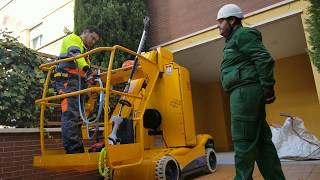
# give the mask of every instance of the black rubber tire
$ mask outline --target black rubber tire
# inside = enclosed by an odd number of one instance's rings
[[[212,173],[216,171],[217,167],[217,160],[215,152],[213,148],[206,148],[205,150],[205,154],[206,160],[205,158],[206,164],[205,174],[206,173]]]
[[[179,180],[181,175],[181,173],[180,168],[178,163],[173,157],[169,156],[163,156],[162,158],[157,161],[156,166],[155,172],[156,178],[158,180]]]

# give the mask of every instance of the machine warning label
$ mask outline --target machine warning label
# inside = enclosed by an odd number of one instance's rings
[[[172,75],[172,66],[166,66],[166,74],[170,75],[171,73]]]

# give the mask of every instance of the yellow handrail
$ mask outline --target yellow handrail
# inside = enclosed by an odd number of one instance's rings
[[[109,97],[110,93],[109,92],[110,86],[112,65],[114,60],[115,54],[115,49],[112,50],[111,53],[108,68],[107,74],[106,85],[106,89],[104,103],[104,110],[105,108],[104,115],[104,137],[106,152],[106,157],[110,157],[108,156],[110,155],[108,149],[110,145],[109,146],[108,138],[109,126],[107,121],[110,119],[106,118],[107,117],[108,117],[109,111],[108,107],[109,103]],[[111,165],[110,158],[108,160],[108,165]]]
[[[38,104],[42,104],[42,102],[46,102],[51,100],[55,100],[56,99],[69,97],[81,94],[84,94],[90,92],[96,92],[105,91],[105,88],[95,87],[91,87],[86,89],[73,92],[59,95],[49,97],[36,100],[35,103]]]
[[[105,88],[96,87],[92,87],[90,88],[86,88],[88,89],[81,90],[74,92],[49,97],[36,100],[35,103],[40,105],[44,104],[48,106],[56,106],[60,104],[48,103],[46,102],[57,99],[69,97],[81,94],[84,94],[90,92],[96,92],[105,91]],[[124,93],[119,91],[114,90],[110,90],[111,93],[114,94],[131,97],[139,99],[143,99],[142,98],[141,96],[133,95],[128,93]]]
[[[109,91],[113,94],[115,94],[123,96],[132,97],[138,99],[142,99],[142,97],[140,96],[130,94],[121,92],[122,91],[111,90]]]
[[[40,139],[41,153],[44,153],[45,152],[44,141],[44,114],[46,106],[45,104],[41,104],[40,111]],[[45,98],[47,93],[48,87],[49,82],[51,78],[52,71],[54,67],[50,67],[48,72],[47,77],[45,81],[43,90],[42,99]]]
[[[145,57],[140,54],[138,54],[135,52],[131,50],[121,46],[117,45],[116,45],[112,47],[102,47],[96,48],[85,53],[81,54],[77,56],[72,57],[59,60],[52,62],[46,63],[39,66],[41,70],[42,69],[43,70],[54,65],[56,65],[63,62],[67,62],[72,61],[76,59],[78,59],[82,57],[85,57],[89,55],[93,54],[97,52],[108,51],[114,51],[118,49],[122,51],[133,55],[143,59],[151,62],[154,63],[154,62]],[[109,63],[111,62],[111,56],[110,58]]]
[[[81,54],[77,56],[72,57],[59,60],[56,61],[43,64],[39,65],[40,69],[42,69],[53,66],[54,65],[56,65],[63,62],[67,62],[72,61],[76,59],[78,59],[82,57],[85,57],[94,53],[104,51],[110,51],[114,50],[114,47],[99,47],[101,48],[97,48],[89,51],[85,53]]]

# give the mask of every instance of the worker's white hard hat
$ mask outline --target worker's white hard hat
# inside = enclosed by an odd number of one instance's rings
[[[217,16],[217,20],[230,17],[234,16],[235,17],[242,19],[243,17],[243,13],[241,9],[238,5],[234,4],[229,4],[225,5],[219,9]]]

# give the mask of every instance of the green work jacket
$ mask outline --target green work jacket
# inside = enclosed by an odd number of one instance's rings
[[[225,91],[230,92],[236,88],[242,86],[253,83],[260,83],[265,93],[273,89],[275,82],[273,75],[274,60],[264,46],[262,42],[261,34],[258,30],[251,28],[239,26],[228,36],[226,40],[226,44],[223,52],[224,54],[220,69],[222,85]]]

